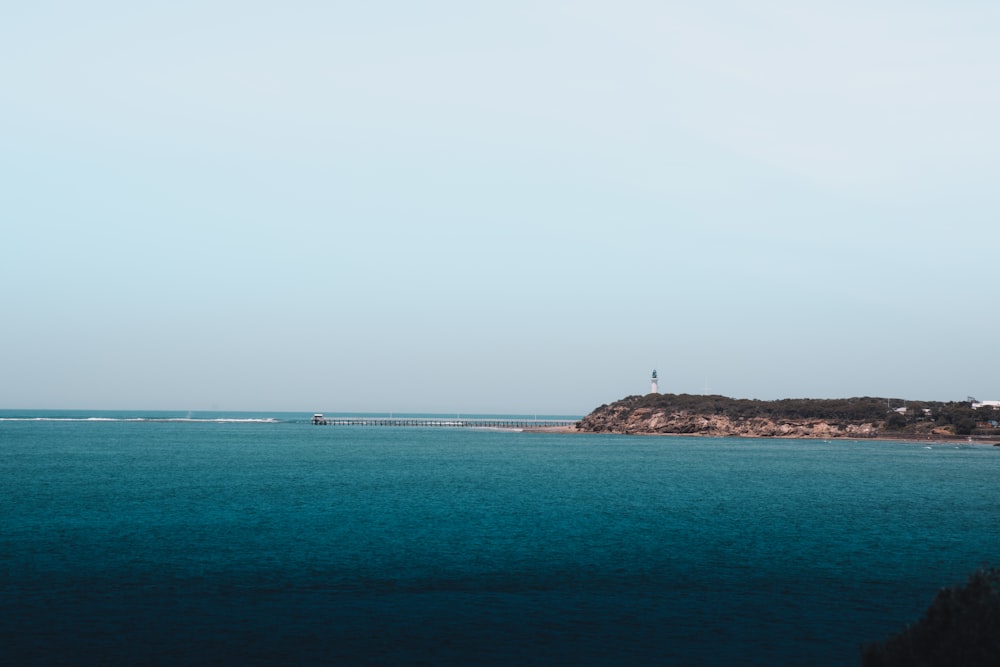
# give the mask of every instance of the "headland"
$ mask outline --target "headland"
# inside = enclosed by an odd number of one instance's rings
[[[968,441],[989,444],[1000,443],[1000,411],[989,408],[974,408],[971,402],[906,401],[899,399],[868,397],[837,399],[785,399],[770,401],[731,398],[717,395],[661,394],[652,393],[644,396],[632,396],[598,407],[572,427],[559,429],[559,432],[606,433],[643,435],[675,435],[721,437],[851,439],[886,439],[916,441]]]

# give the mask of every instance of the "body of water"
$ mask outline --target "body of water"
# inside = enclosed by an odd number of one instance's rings
[[[466,664],[857,665],[860,643],[878,640],[918,618],[940,586],[954,584],[1000,551],[1000,447],[860,441],[729,439],[530,433],[443,428],[313,427],[307,414],[0,412],[0,660],[6,664]]]

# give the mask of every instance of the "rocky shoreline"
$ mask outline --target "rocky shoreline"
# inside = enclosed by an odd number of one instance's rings
[[[852,419],[842,416],[806,417],[811,410],[801,410],[794,416],[784,415],[766,405],[755,414],[746,414],[747,409],[717,409],[710,411],[683,408],[676,403],[692,398],[663,396],[651,401],[649,397],[633,397],[597,408],[578,422],[575,428],[563,428],[559,432],[599,433],[637,435],[671,435],[725,437],[810,439],[878,439],[923,442],[974,442],[982,444],[997,444],[997,435],[958,435],[939,425],[923,422],[906,432],[886,428],[888,422],[876,418]],[[830,406],[815,400],[817,412]]]
[[[629,409],[621,406],[595,411],[582,419],[577,427],[579,431],[598,433],[694,435],[717,437],[766,437],[789,438],[877,438],[880,434],[878,426],[872,422],[840,424],[820,419],[779,419],[760,417],[733,419],[724,415],[713,415],[678,413],[670,413],[650,408]]]

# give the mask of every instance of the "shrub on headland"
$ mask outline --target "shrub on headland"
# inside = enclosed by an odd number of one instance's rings
[[[867,645],[862,650],[862,667],[995,667],[1000,664],[1000,567],[984,567],[970,575],[965,585],[945,588],[939,591],[922,618],[899,634],[891,637],[884,642]]]
[[[841,399],[784,399],[776,400],[740,399],[717,395],[663,394],[648,394],[644,396],[630,396],[614,403],[631,408],[649,408],[673,412],[681,411],[709,415],[721,415],[736,419],[745,418],[819,418],[839,420],[868,421],[885,419],[888,401],[883,398],[861,397]]]

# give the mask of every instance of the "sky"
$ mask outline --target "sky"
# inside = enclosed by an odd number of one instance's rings
[[[1000,5],[984,1],[674,1],[326,2],[40,0],[5,8],[0,23],[0,408],[584,414],[601,404],[650,391],[649,374],[657,368],[661,391],[754,398],[882,396],[916,400],[1000,399],[996,260],[1000,243]]]

